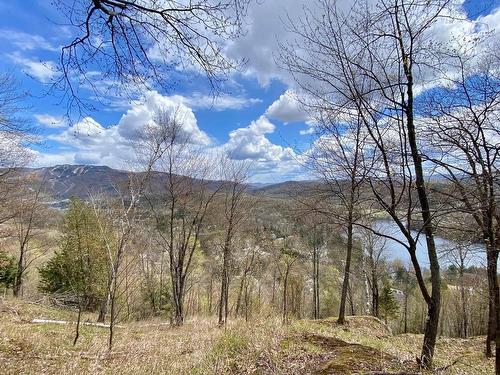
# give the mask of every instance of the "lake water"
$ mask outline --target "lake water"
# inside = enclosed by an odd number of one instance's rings
[[[410,257],[406,248],[396,241],[387,238],[385,249],[385,257],[390,260],[401,259],[407,266],[410,262]],[[468,247],[469,252],[466,266],[477,266],[486,267],[486,262],[485,249],[483,244],[473,244]],[[395,223],[389,220],[380,220],[375,224],[378,231],[395,238],[405,243],[406,240]],[[428,268],[429,264],[425,236],[422,232],[418,238],[417,247],[417,257],[421,265]],[[442,250],[456,248],[457,244],[453,241],[438,236],[434,236],[438,253]],[[440,265],[447,266],[452,263],[444,256],[440,256]],[[418,233],[412,230],[413,237],[416,238]]]

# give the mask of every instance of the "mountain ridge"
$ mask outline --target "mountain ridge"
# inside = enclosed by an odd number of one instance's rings
[[[83,199],[88,199],[90,193],[116,194],[115,187],[118,184],[125,183],[128,179],[130,173],[142,173],[115,169],[108,166],[99,166],[80,164],[61,164],[48,167],[42,167],[30,168],[26,167],[15,169],[12,174],[22,177],[27,177],[39,182],[45,182],[47,193],[57,200],[65,200],[73,197],[77,197]],[[260,195],[281,196],[290,194],[293,188],[312,183],[312,181],[297,181],[291,180],[278,183],[247,183],[247,191],[250,193]],[[155,177],[160,180],[165,174],[161,172],[156,172]],[[209,187],[221,182],[219,181],[209,181]],[[192,178],[194,184],[197,180]]]

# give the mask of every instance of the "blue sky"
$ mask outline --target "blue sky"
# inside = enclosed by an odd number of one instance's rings
[[[0,71],[12,72],[29,95],[26,101],[29,109],[25,111],[25,117],[40,127],[41,144],[33,147],[37,154],[36,167],[65,163],[105,164],[118,168],[125,168],[131,153],[123,138],[135,121],[147,121],[155,104],[170,107],[182,105],[188,119],[190,128],[200,144],[213,149],[221,148],[230,149],[236,158],[254,161],[253,181],[274,182],[308,177],[294,159],[299,150],[306,150],[311,140],[311,127],[306,123],[307,117],[300,111],[289,90],[293,89],[292,79],[275,64],[275,57],[278,52],[278,41],[286,40],[287,34],[280,20],[286,12],[292,18],[299,15],[304,0],[266,0],[253,3],[248,14],[246,36],[226,46],[227,55],[236,58],[246,58],[248,62],[241,71],[233,74],[220,97],[214,103],[207,83],[203,78],[193,77],[193,72],[178,72],[185,82],[168,91],[157,86],[153,92],[142,92],[134,103],[115,97],[106,98],[105,104],[95,103],[96,109],[83,117],[64,118],[67,108],[60,92],[49,88],[60,53],[60,47],[70,41],[75,32],[66,24],[63,15],[48,0],[15,0],[0,2],[0,11],[4,16],[0,25]],[[495,27],[500,24],[499,0],[465,0],[463,8],[470,20],[479,20]],[[93,94],[83,87],[80,94],[88,99]],[[145,105],[140,100],[150,103]]]

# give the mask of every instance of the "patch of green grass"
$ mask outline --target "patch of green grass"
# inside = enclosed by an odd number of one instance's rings
[[[222,333],[215,342],[212,348],[201,364],[194,369],[193,374],[203,374],[208,372],[213,373],[230,373],[235,371],[238,369],[239,357],[246,353],[250,348],[250,339],[241,332],[231,330],[227,330]]]
[[[280,349],[285,351],[289,349],[293,345],[292,340],[288,339],[285,339],[280,342]]]
[[[226,331],[219,339],[215,345],[212,352],[216,355],[221,355],[226,356],[232,358],[240,354],[245,350],[248,349],[249,343],[249,339],[240,332]]]

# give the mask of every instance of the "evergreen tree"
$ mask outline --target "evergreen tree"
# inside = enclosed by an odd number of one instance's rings
[[[77,303],[85,309],[89,308],[93,309],[97,307],[106,296],[106,287],[108,278],[107,249],[99,234],[98,224],[93,210],[85,203],[78,199],[72,199],[65,217],[62,237],[59,248],[55,255],[44,267],[39,270],[41,279],[41,290],[47,293],[63,295],[70,299],[71,303]]]
[[[17,272],[17,268],[16,264],[15,259],[7,254],[2,250],[0,250],[0,285],[4,288],[9,288],[13,286]]]
[[[390,281],[386,279],[384,280],[382,292],[380,296],[379,303],[379,309],[381,316],[383,316],[386,323],[387,324],[388,319],[394,318],[399,310],[399,306],[394,294]]]

